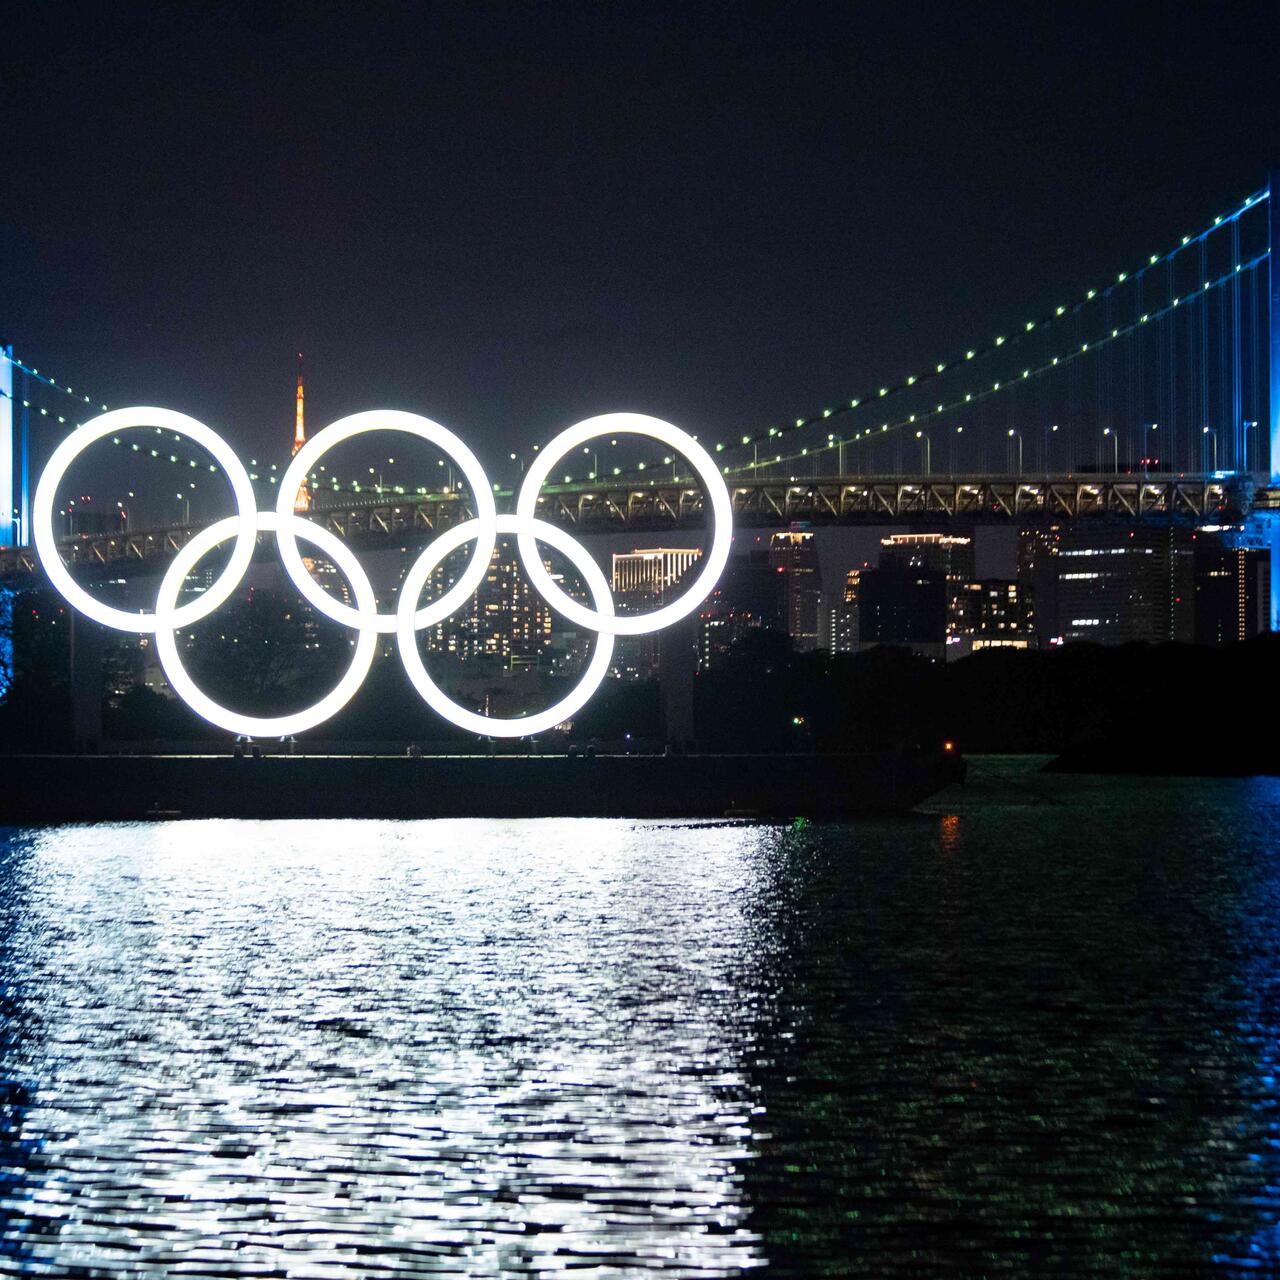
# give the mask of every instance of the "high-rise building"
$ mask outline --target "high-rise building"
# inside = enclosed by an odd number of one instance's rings
[[[881,644],[906,645],[928,657],[943,657],[947,635],[949,582],[942,572],[922,567],[888,567],[863,572],[860,576],[858,610],[861,648]]]
[[[686,572],[702,555],[701,548],[655,548],[651,549],[638,549],[628,553],[614,553],[612,560],[612,587],[616,603],[625,601],[637,605],[636,611],[646,611],[656,607],[668,594],[671,588],[680,582]]]
[[[1017,578],[1029,615],[1038,646],[1045,649],[1061,637],[1057,592],[1057,559],[1063,526],[1056,524],[1025,527],[1019,531]]]
[[[833,653],[853,653],[858,650],[860,638],[859,615],[859,588],[861,575],[868,568],[865,564],[859,568],[852,568],[847,570],[842,597],[824,603],[822,647]]]
[[[807,531],[791,530],[772,534],[769,547],[769,563],[780,577],[784,596],[782,619],[796,652],[814,651],[821,646],[821,629],[820,624],[822,597],[821,577],[814,535]]]
[[[1090,640],[1100,643],[1191,641],[1194,633],[1194,596],[1193,541],[1191,531],[1175,526],[1085,524],[1062,531],[1056,557],[1057,601],[1060,614],[1061,635],[1064,640]]]
[[[512,539],[498,538],[485,576],[474,594],[461,608],[426,631],[429,651],[451,654],[463,662],[489,657],[508,669],[535,665],[551,639],[552,610],[535,590],[521,569]],[[460,573],[445,561],[429,577],[432,598],[437,598],[451,588]]]
[[[966,628],[966,646],[972,650],[996,647],[1030,648],[1035,638],[1027,599],[1018,581],[1002,579],[986,579],[965,584],[961,593],[961,606]]]
[[[961,635],[964,624],[960,611],[960,595],[963,585],[975,579],[975,568],[973,540],[970,536],[933,533],[891,534],[881,539],[879,567],[883,569],[906,571],[924,569],[944,576],[947,586],[947,635]]]
[[[707,671],[721,665],[733,646],[753,630],[781,628],[783,618],[782,603],[784,596],[780,583],[782,576],[770,562],[769,551],[752,549],[747,555],[731,556],[718,583],[699,610],[698,621],[698,671]]]
[[[619,613],[648,613],[673,599],[680,593],[682,580],[703,554],[701,548],[653,548],[613,554],[611,586]],[[657,675],[661,652],[662,632],[634,636],[619,636],[615,640],[612,668],[614,674],[623,678],[650,679]]]
[[[1270,594],[1270,558],[1268,550],[1233,545],[1217,531],[1200,530],[1196,535],[1194,553],[1195,595],[1195,639],[1197,643],[1218,646],[1250,638],[1268,629]]]

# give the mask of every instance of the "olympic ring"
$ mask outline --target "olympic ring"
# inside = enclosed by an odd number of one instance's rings
[[[151,406],[111,410],[83,424],[58,445],[41,475],[35,497],[32,516],[34,539],[38,557],[55,587],[66,600],[89,618],[113,629],[143,633],[155,632],[161,625],[188,626],[213,612],[233,591],[246,572],[254,552],[256,504],[249,475],[231,447],[212,429],[181,413]],[[176,610],[172,618],[134,614],[102,604],[76,583],[59,556],[51,520],[57,487],[72,462],[87,446],[118,431],[139,426],[161,427],[185,436],[206,448],[222,467],[232,486],[238,514],[237,540],[229,561],[222,574],[199,598]]]
[[[453,550],[486,532],[482,522],[473,520],[453,528],[429,545],[409,570],[402,585],[397,614],[397,645],[408,676],[423,699],[444,718],[463,728],[484,736],[515,737],[542,733],[567,720],[589,700],[606,676],[615,638],[601,627],[592,658],[577,687],[561,701],[535,715],[513,719],[486,717],[462,708],[448,698],[430,678],[417,648],[414,617],[417,598],[430,572]],[[612,615],[613,605],[610,587],[595,561],[575,539],[557,527],[536,519],[502,514],[496,518],[496,530],[544,541],[563,553],[583,576],[601,614]],[[526,572],[530,562],[521,551]]]
[[[497,512],[489,480],[472,451],[450,430],[424,417],[407,412],[374,410],[350,415],[324,428],[298,451],[281,480],[276,510],[281,520],[278,537],[283,565],[298,590],[319,612],[339,623],[363,631],[370,624],[360,611],[334,600],[306,570],[292,532],[296,494],[324,454],[338,444],[357,435],[376,430],[396,430],[416,435],[453,456],[471,489],[479,526],[484,535],[476,538],[476,550],[464,574],[442,597],[420,610],[414,624],[419,630],[442,620],[470,598],[488,570],[495,539],[492,526]],[[375,630],[392,634],[396,629],[396,614],[376,614]]]
[[[522,563],[534,586],[553,608],[579,626],[616,635],[639,635],[654,632],[688,615],[710,594],[724,569],[731,551],[732,511],[728,491],[710,455],[688,434],[665,421],[637,413],[614,413],[593,417],[563,431],[542,452],[528,471],[517,500],[516,514],[526,521],[534,517],[538,493],[554,465],[569,451],[600,434],[634,434],[650,437],[683,454],[694,466],[711,504],[714,522],[712,543],[704,567],[683,597],[648,614],[601,616],[571,599],[550,577],[537,554],[532,534],[525,525],[517,534]]]
[[[287,737],[324,722],[344,706],[362,685],[376,653],[377,635],[372,628],[361,629],[348,670],[332,691],[308,709],[288,715],[266,718],[237,713],[221,706],[204,693],[185,670],[177,649],[175,627],[171,624],[156,629],[157,651],[170,686],[190,707],[210,722],[237,734],[261,737]],[[276,531],[278,544],[283,525],[296,522],[298,535],[315,544],[350,581],[360,613],[366,617],[377,612],[373,587],[352,551],[338,537],[321,527],[291,515],[283,522],[277,512],[259,512],[256,518],[257,531]],[[239,522],[232,516],[207,527],[181,548],[165,573],[158,592],[157,616],[166,616],[173,607],[184,580],[203,556],[239,530]]]
[[[648,634],[691,614],[713,589],[731,552],[732,514],[728,491],[713,461],[692,436],[669,423],[637,413],[606,414],[580,422],[551,441],[526,474],[512,515],[499,515],[489,481],[473,452],[452,431],[420,415],[384,410],[353,414],[330,425],[300,448],[283,475],[274,511],[258,511],[247,471],[226,442],[208,426],[174,411],[149,406],[109,411],[79,427],[56,448],[39,481],[32,515],[37,555],[57,591],[83,614],[112,629],[155,635],[160,662],[175,693],[205,719],[222,728],[251,736],[288,736],[322,724],[350,700],[363,683],[376,652],[378,634],[394,634],[407,675],[424,701],[453,725],[487,737],[515,737],[541,733],[563,723],[584,706],[606,676],[616,636]],[[237,513],[202,530],[181,548],[161,579],[154,613],[134,613],[102,604],[77,584],[59,556],[52,520],[56,490],[70,465],[86,447],[113,433],[139,425],[171,430],[206,448],[227,474]],[[616,615],[609,584],[592,556],[567,532],[536,517],[539,493],[553,467],[570,450],[599,434],[636,434],[656,440],[689,459],[705,491],[713,520],[712,542],[701,571],[679,599],[644,615]],[[274,532],[287,576],[317,612],[359,633],[350,665],[333,690],[306,710],[282,716],[258,717],[225,709],[202,691],[183,666],[175,633],[210,615],[242,582],[262,532]],[[487,573],[499,533],[515,533],[520,559],[533,586],[556,612],[597,636],[593,654],[575,689],[551,707],[529,716],[504,719],[484,716],[457,705],[429,677],[416,643],[416,632],[441,621],[472,595]],[[476,515],[431,542],[406,574],[394,613],[380,613],[370,580],[349,547],[329,531],[293,512],[296,494],[324,453],[345,440],[374,430],[399,430],[418,436],[451,455],[469,485]],[[299,537],[317,546],[348,579],[356,600],[354,608],[335,599],[309,574],[296,542]],[[177,601],[184,580],[203,556],[232,536],[236,541],[225,569],[200,596],[179,607]],[[550,577],[537,550],[541,542],[564,554],[586,581],[595,609],[575,601]],[[419,609],[418,599],[429,575],[452,552],[472,540],[477,546],[465,570],[444,594]]]

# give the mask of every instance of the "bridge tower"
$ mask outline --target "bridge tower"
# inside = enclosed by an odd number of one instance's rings
[[[1280,262],[1276,258],[1280,251],[1280,166],[1270,173],[1268,208],[1269,240],[1268,269],[1268,336],[1269,340],[1268,389],[1270,453],[1269,462],[1269,482],[1274,486],[1280,483]],[[1270,531],[1270,630],[1280,633],[1280,519],[1272,519]]]
[[[12,346],[0,343],[0,503],[4,504],[0,516],[0,545],[16,545],[15,526],[14,455],[14,415]]]
[[[297,352],[298,363],[296,393],[295,432],[292,455],[296,455],[306,442],[304,419],[304,390],[302,370],[302,352]],[[304,480],[298,491],[295,501],[295,512],[305,512],[309,510],[311,503],[309,488]]]

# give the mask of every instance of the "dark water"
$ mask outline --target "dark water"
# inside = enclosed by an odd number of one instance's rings
[[[909,1276],[1279,1274],[1280,781],[1106,781],[1035,775],[1024,761],[988,761],[919,818],[841,826],[659,825],[601,821],[194,823],[9,832],[0,845],[0,1274],[290,1276],[734,1274]]]

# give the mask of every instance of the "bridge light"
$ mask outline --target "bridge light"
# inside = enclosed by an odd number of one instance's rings
[[[966,359],[973,359],[976,353],[972,350],[966,350]]]
[[[882,387],[879,392],[879,395],[882,397],[888,394],[888,388],[884,388]]]
[[[725,448],[724,444],[721,442],[716,444],[715,451],[722,452]]]
[[[745,445],[751,442],[749,436],[745,435],[741,439],[741,443]]]
[[[1061,316],[1064,314],[1066,309],[1065,306],[1059,305],[1056,309],[1056,315]]]
[[[958,426],[956,430],[957,430],[957,434],[962,434],[964,429],[963,426]]]
[[[1002,346],[1006,340],[1004,336],[1002,335],[996,337],[995,342],[995,346]]]
[[[832,409],[823,409],[823,418],[829,418],[832,413]]]
[[[1035,321],[1027,321],[1025,327],[1025,331],[1029,332],[1033,330],[1035,326]]]
[[[797,418],[795,421],[795,426],[800,427],[804,425],[804,420],[801,418]]]
[[[1127,272],[1120,272],[1118,278],[1118,282],[1123,283],[1127,278]]]
[[[1190,241],[1190,236],[1183,236],[1181,242],[1183,246],[1187,245]]]
[[[910,375],[907,379],[907,385],[914,385],[917,380],[915,375]]]
[[[850,401],[850,408],[855,408],[859,406],[860,401],[857,397]]]

